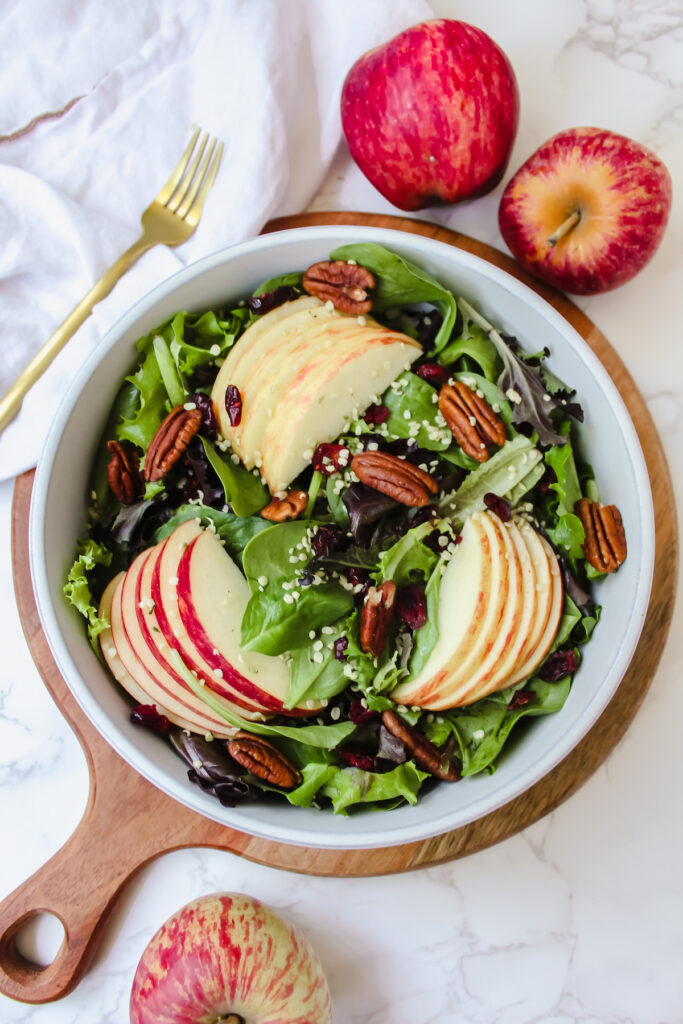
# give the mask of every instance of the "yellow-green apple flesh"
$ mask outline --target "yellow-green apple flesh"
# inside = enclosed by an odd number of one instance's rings
[[[249,585],[214,533],[206,529],[186,546],[177,565],[177,604],[184,631],[206,664],[213,669],[211,687],[215,688],[216,673],[236,693],[260,706],[264,711],[292,716],[312,715],[323,706],[317,702],[307,702],[306,708],[285,709],[284,704],[289,689],[290,672],[283,658],[242,650],[240,644],[242,619],[250,596]]]
[[[442,19],[419,23],[361,57],[350,70],[343,85],[341,100],[342,127],[352,156],[371,183],[390,202],[403,210],[415,210],[438,203],[453,203],[487,193],[501,180],[515,139],[519,115],[519,96],[514,72],[506,55],[484,31],[458,20]]]
[[[227,357],[212,388],[212,399],[221,434],[248,469],[258,468],[273,494],[286,488],[309,463],[318,444],[336,439],[350,421],[376,400],[391,382],[422,353],[416,340],[378,324],[371,316],[356,317],[331,308],[314,297],[305,296],[271,311],[246,330]],[[229,384],[238,388],[242,402],[241,422],[233,427],[225,407],[225,393]]]
[[[392,698],[401,703],[436,711],[468,704],[530,676],[546,657],[558,629],[563,603],[563,588],[556,557],[549,544],[523,519],[504,523],[490,511],[473,513],[465,522],[461,541],[447,566],[440,589],[438,616],[438,640],[425,666],[415,679],[402,684],[392,692]]]
[[[567,292],[587,295],[607,291],[628,281],[652,258],[660,243],[668,220],[672,198],[671,178],[665,165],[654,153],[633,139],[591,126],[565,130],[545,142],[519,169],[505,188],[499,208],[499,226],[505,242],[522,266],[537,277]]]
[[[143,952],[134,977],[130,1001],[130,1024],[216,1024],[233,1019],[248,1024],[332,1024],[331,995],[320,961],[308,940],[263,903],[245,895],[225,893],[204,896],[183,907],[158,930]]]
[[[140,705],[152,704],[172,722],[195,733],[205,734],[210,732],[216,735],[225,737],[235,731],[227,728],[225,722],[212,712],[188,689],[182,690],[166,689],[148,672],[131,647],[122,622],[120,599],[124,574],[121,573],[111,581],[105,590],[100,603],[100,614],[107,617],[111,626],[101,632],[99,639],[101,649],[106,662],[115,679]]]

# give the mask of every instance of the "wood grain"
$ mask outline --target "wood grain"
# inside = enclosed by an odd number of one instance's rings
[[[652,596],[639,646],[617,693],[592,730],[564,761],[528,791],[499,810],[456,831],[421,842],[375,850],[351,851],[319,850],[274,843],[248,836],[206,819],[178,804],[136,773],[107,744],[80,709],[54,663],[41,628],[28,572],[28,514],[33,474],[27,472],[16,482],[13,511],[13,560],[16,595],[23,627],[33,658],[53,698],[83,745],[90,776],[90,794],[82,822],[62,849],[0,905],[0,991],[13,998],[37,1004],[62,997],[75,987],[93,956],[120,891],[143,866],[161,854],[184,847],[208,847],[227,850],[264,864],[292,871],[325,876],[364,876],[399,872],[440,863],[484,849],[528,827],[566,800],[594,773],[622,737],[647,692],[661,656],[673,609],[677,568],[678,537],[671,481],[659,437],[640,393],[613,348],[592,322],[566,297],[530,278],[511,258],[474,239],[431,224],[405,218],[355,213],[314,213],[272,221],[265,230],[274,231],[305,225],[332,224],[372,225],[423,234],[480,256],[524,282],[551,303],[578,331],[606,367],[626,403],[646,454],[655,507],[656,547]],[[67,937],[53,964],[42,970],[21,960],[13,938],[24,922],[43,909],[58,915],[64,925]],[[83,885],[83,866],[87,864],[87,885]]]

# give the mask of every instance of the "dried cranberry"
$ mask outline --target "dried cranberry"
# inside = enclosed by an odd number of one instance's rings
[[[436,363],[427,362],[419,366],[416,372],[419,377],[436,388],[440,388],[445,383],[449,376],[448,370],[444,367]]]
[[[356,753],[348,750],[339,749],[338,753],[341,761],[348,766],[369,772],[373,770],[374,766],[374,761],[373,757],[369,755]]]
[[[155,705],[138,705],[130,712],[130,720],[133,724],[142,726],[161,735],[166,734],[170,728],[170,723],[168,718],[164,715],[160,714]]]
[[[346,467],[350,460],[350,452],[347,446],[334,443],[321,443],[316,449],[313,455],[312,464],[314,469],[326,475],[331,475]]]
[[[397,595],[396,604],[396,611],[399,618],[411,631],[419,629],[426,622],[426,600],[423,588],[417,585],[408,585],[400,588]]]
[[[511,509],[509,504],[506,500],[491,492],[487,492],[483,498],[485,506],[496,515],[504,522],[510,521],[511,516]]]
[[[362,603],[369,589],[371,582],[368,571],[358,567],[348,567],[345,572],[347,579],[354,587],[354,592],[356,587],[360,586],[360,589],[354,593],[354,599],[357,604]]]
[[[189,401],[195,404],[202,414],[202,420],[200,432],[209,438],[215,438],[218,430],[218,426],[211,398],[209,395],[198,392],[190,395]]]
[[[345,543],[345,535],[343,530],[337,526],[329,525],[321,525],[311,539],[311,545],[315,558],[324,558],[341,549]]]
[[[346,651],[348,647],[348,637],[340,637],[334,641],[333,648],[334,658],[339,661],[346,661],[347,659]]]
[[[557,477],[555,472],[552,467],[546,466],[543,476],[537,485],[537,490],[539,494],[544,495],[548,493],[551,484],[557,482]]]
[[[349,707],[349,718],[351,722],[357,725],[363,725],[375,720],[379,719],[379,713],[363,706],[362,701],[358,699],[352,701]]]
[[[556,682],[568,674],[575,671],[578,663],[576,654],[573,649],[556,651],[548,657],[538,672],[539,678],[547,682]]]
[[[534,695],[532,691],[524,690],[518,690],[513,696],[507,706],[507,710],[514,710],[525,706],[530,703]]]
[[[390,415],[390,411],[385,405],[377,404],[373,404],[367,408],[363,416],[364,421],[371,425],[378,425],[387,421]]]
[[[439,511],[437,507],[433,505],[428,505],[417,509],[413,517],[410,522],[410,528],[412,528],[439,517]]]
[[[284,285],[269,292],[263,293],[257,296],[250,297],[247,301],[248,306],[253,313],[260,315],[267,313],[281,305],[293,297],[294,293],[291,287]]]
[[[236,427],[241,423],[242,413],[242,396],[237,386],[233,385],[227,385],[225,393],[225,406],[230,422],[231,426]]]

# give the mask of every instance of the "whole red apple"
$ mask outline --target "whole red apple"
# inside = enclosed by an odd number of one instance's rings
[[[158,930],[145,949],[136,971],[130,1001],[130,1024],[296,1024],[331,1024],[331,1002],[328,984],[317,956],[306,939],[260,901],[241,894],[225,893],[200,897],[177,912]]]
[[[668,219],[673,191],[668,170],[655,154],[637,142],[616,133],[588,126],[560,132],[542,145],[515,174],[504,191],[499,208],[499,224],[503,238],[517,260],[535,276],[567,292],[587,295],[607,291],[628,281],[650,260],[660,244]]]
[[[438,202],[453,203],[487,193],[500,181],[506,167],[517,130],[520,102],[515,76],[507,57],[486,33],[475,27],[456,20],[442,19],[417,24],[361,57],[350,70],[342,88],[341,107],[342,126],[352,156],[371,183],[396,207],[413,211]]]

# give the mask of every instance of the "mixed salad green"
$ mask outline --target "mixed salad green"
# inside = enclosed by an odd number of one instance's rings
[[[213,528],[248,580],[251,596],[240,628],[243,649],[287,658],[291,684],[285,707],[325,705],[309,718],[274,717],[261,723],[226,716],[210,691],[179,663],[190,687],[232,725],[269,739],[301,773],[301,784],[284,794],[246,772],[229,757],[224,743],[150,720],[188,763],[190,778],[227,804],[260,797],[345,812],[358,807],[385,809],[416,801],[420,791],[436,782],[411,759],[409,751],[382,723],[380,712],[390,709],[457,761],[461,776],[492,771],[516,722],[561,710],[568,695],[581,644],[589,639],[601,611],[590,596],[591,581],[598,575],[583,556],[584,529],[573,508],[582,496],[599,500],[592,469],[576,452],[577,425],[584,416],[572,390],[547,368],[548,351],[525,352],[514,337],[502,335],[465,299],[455,296],[428,273],[373,242],[340,246],[329,259],[354,261],[373,272],[372,317],[419,340],[424,353],[331,445],[322,445],[294,486],[308,493],[308,505],[300,520],[272,524],[258,514],[271,498],[259,474],[245,470],[218,435],[208,394],[227,353],[249,325],[274,307],[302,294],[302,273],[293,273],[262,283],[247,300],[199,314],[180,312],[138,342],[138,362],[122,385],[109,415],[92,472],[88,530],[63,591],[85,617],[93,647],[106,623],[96,612],[104,586],[142,550],[165,538],[184,520],[196,517]],[[394,704],[390,695],[397,683],[414,678],[426,663],[437,639],[437,611],[442,573],[466,517],[492,495],[529,515],[557,552],[565,584],[563,616],[549,656],[533,677],[464,707],[434,713]],[[202,429],[172,471],[127,506],[116,500],[107,482],[108,439],[132,443],[142,458],[168,410],[190,401],[203,411]],[[487,462],[477,463],[459,448],[438,409],[438,389],[446,379],[463,380],[483,396],[504,422],[508,440]],[[439,484],[439,494],[427,509],[406,507],[358,482],[347,460],[335,460],[335,452],[388,451],[426,468]],[[385,652],[377,659],[360,648],[359,623],[364,593],[388,579],[398,587],[398,610]]]

